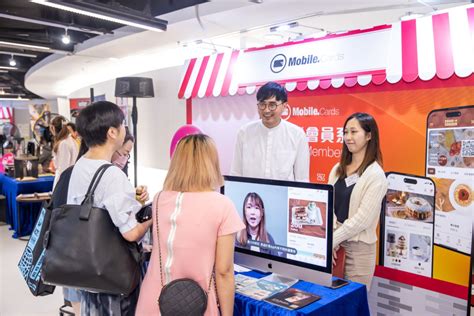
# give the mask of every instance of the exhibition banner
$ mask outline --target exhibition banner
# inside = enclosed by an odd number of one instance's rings
[[[326,183],[331,169],[340,159],[342,151],[343,133],[342,128],[347,117],[355,112],[367,112],[374,116],[379,128],[384,170],[422,176],[425,175],[425,150],[427,137],[426,128],[427,117],[432,110],[464,105],[474,104],[474,78],[462,80],[453,77],[450,83],[435,79],[429,85],[405,84],[396,90],[388,88],[385,84],[376,89],[364,88],[345,89],[344,94],[339,91],[307,92],[292,92],[289,96],[289,105],[284,113],[287,120],[302,127],[306,133],[309,142],[310,160],[310,182]],[[471,273],[470,258],[468,254],[438,246],[435,241],[432,260],[433,264],[432,277],[437,279],[467,287]],[[445,223],[441,220],[436,226],[435,235],[442,238],[444,232],[454,229],[451,224],[462,226],[456,223]],[[466,245],[459,248],[464,250],[471,245],[466,240]],[[468,225],[472,223],[471,216],[465,220]],[[448,214],[446,212],[441,215],[452,217],[456,214]],[[453,241],[458,243],[458,236],[455,235]]]
[[[387,66],[390,35],[390,26],[382,26],[375,30],[365,31],[357,31],[352,34],[341,36],[327,37],[322,40],[313,40],[296,44],[295,43],[268,49],[257,49],[245,52],[238,57],[238,66],[235,70],[234,79],[240,86],[257,85],[269,81],[276,81],[280,82],[300,80],[306,78],[329,78],[351,76],[356,76],[362,73],[372,73],[378,70],[385,70]],[[365,49],[370,46],[370,50]]]

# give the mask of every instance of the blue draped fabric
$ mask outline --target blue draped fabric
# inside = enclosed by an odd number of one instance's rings
[[[334,315],[343,316],[341,315],[361,316],[370,315],[366,287],[362,284],[351,282],[349,284],[338,289],[332,289],[319,285],[304,281],[300,281],[291,287],[315,294],[321,297],[320,300],[295,311],[291,311],[263,301],[258,301],[253,299],[236,293],[234,308],[234,315],[290,315],[316,315],[320,316],[329,315]],[[245,275],[258,278],[266,275],[255,271],[242,273]]]
[[[35,221],[40,211],[41,203],[26,203],[22,202],[17,204],[16,197],[20,194],[47,192],[52,190],[54,178],[53,176],[41,177],[32,181],[18,181],[5,175],[0,173],[1,192],[6,198],[6,216],[7,224],[9,224],[14,231],[13,238],[18,238],[18,225],[21,222],[21,235],[24,236],[31,234]],[[17,217],[17,207],[20,207],[20,213],[21,221]]]

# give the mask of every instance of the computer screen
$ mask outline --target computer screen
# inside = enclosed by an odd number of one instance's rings
[[[235,244],[235,259],[236,263],[260,270],[275,272],[318,283],[330,282],[330,277],[332,270],[332,238],[333,216],[333,187],[329,185],[260,179],[229,176],[225,176],[225,183],[221,192],[232,201],[246,226],[244,230],[237,234]],[[322,279],[316,275],[317,271],[327,274]]]

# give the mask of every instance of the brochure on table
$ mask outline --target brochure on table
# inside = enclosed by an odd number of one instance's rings
[[[275,274],[271,274],[263,278],[258,279],[247,276],[238,273],[235,277],[236,292],[245,296],[247,296],[257,300],[262,300],[287,289],[298,281],[298,280],[281,276]]]
[[[294,288],[289,288],[281,292],[275,294],[265,299],[266,302],[291,310],[295,310],[301,308],[319,300],[320,296],[310,293]]]

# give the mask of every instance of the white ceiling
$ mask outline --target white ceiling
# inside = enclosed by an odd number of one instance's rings
[[[335,32],[366,28],[398,21],[400,16],[408,12],[413,12],[427,14],[450,7],[468,4],[472,1],[372,0],[351,1],[337,0],[263,0],[263,3],[256,3],[246,0],[214,0],[207,3],[161,16],[159,17],[169,21],[168,30],[160,33],[149,31],[141,31],[127,26],[117,31],[112,35],[106,35],[94,38],[76,47],[75,53],[71,55],[52,55],[33,67],[26,75],[25,84],[29,90],[47,99],[68,95],[81,88],[118,77],[136,74],[152,70],[180,65],[188,58],[224,50],[228,46],[237,49],[260,46],[287,41],[301,37],[312,37],[316,32],[315,28],[322,28],[331,32]],[[268,27],[297,20],[300,26],[285,32],[270,33]],[[177,42],[188,43],[196,40],[202,40],[213,44],[203,44],[193,47],[184,47]]]

